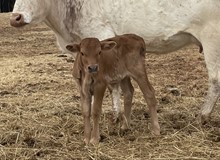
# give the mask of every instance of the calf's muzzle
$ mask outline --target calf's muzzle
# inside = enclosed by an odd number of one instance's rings
[[[96,64],[94,65],[89,65],[88,68],[88,72],[91,73],[97,73],[98,71],[98,65]]]

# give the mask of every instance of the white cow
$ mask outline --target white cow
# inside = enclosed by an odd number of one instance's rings
[[[119,34],[130,33],[134,33],[143,37],[147,45],[147,51],[153,53],[166,53],[174,51],[192,43],[199,45],[203,49],[209,76],[209,86],[207,98],[201,110],[201,114],[204,119],[208,118],[220,94],[220,21],[220,0],[16,0],[15,6],[10,21],[12,26],[17,27],[44,22],[55,32],[60,48],[65,51],[65,46],[70,43],[77,42],[83,38],[88,37],[96,37],[100,39],[104,39]],[[117,107],[119,93],[113,90],[113,97],[116,96],[113,100]]]

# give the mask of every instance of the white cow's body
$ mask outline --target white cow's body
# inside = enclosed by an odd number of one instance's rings
[[[209,1],[211,0],[17,0],[15,6],[13,13],[22,15],[25,23],[37,23],[44,21],[55,32],[60,48],[65,51],[66,44],[78,42],[83,38],[88,37],[96,37],[100,39],[103,39],[111,37],[117,34],[134,33],[143,37],[147,45],[147,51],[154,53],[164,53],[174,51],[182,47],[191,43],[194,43],[203,47],[206,62],[209,74],[210,85],[206,102],[202,110],[202,115],[206,116],[209,115],[220,94],[220,27],[220,0]],[[11,22],[12,25],[16,26],[16,23]]]

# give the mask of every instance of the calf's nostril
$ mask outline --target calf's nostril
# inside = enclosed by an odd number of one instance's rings
[[[88,70],[90,73],[94,71],[93,70],[92,66],[88,66]]]
[[[98,72],[96,71],[98,71],[98,66],[94,66],[94,71]]]

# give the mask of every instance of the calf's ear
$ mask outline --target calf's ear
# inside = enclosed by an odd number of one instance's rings
[[[109,50],[114,48],[117,44],[115,41],[103,41],[105,42],[101,42],[101,49],[104,50]]]
[[[67,44],[66,49],[72,52],[79,52],[80,51],[80,47],[79,44],[74,44],[72,45],[68,45]]]

